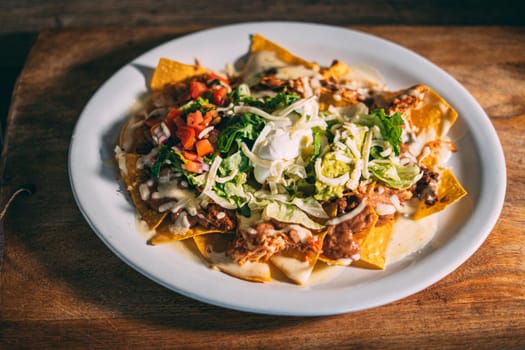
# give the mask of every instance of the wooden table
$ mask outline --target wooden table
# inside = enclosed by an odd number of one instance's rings
[[[201,28],[186,26],[125,29],[95,29],[46,31],[39,34],[16,86],[8,119],[7,137],[0,170],[2,200],[21,184],[36,184],[37,194],[18,198],[8,213],[5,229],[6,236],[5,255],[0,275],[0,348],[70,349],[165,348],[359,348],[525,348],[525,273],[524,252],[525,234],[525,29],[508,27],[354,27],[401,44],[425,56],[455,76],[480,102],[497,130],[506,155],[508,178],[507,196],[501,217],[485,243],[465,264],[436,284],[408,298],[374,309],[339,316],[305,318],[256,315],[223,309],[186,298],[156,284],[123,263],[93,233],[81,215],[72,197],[67,173],[67,152],[73,127],[83,107],[97,88],[119,68],[141,53],[165,41]]]

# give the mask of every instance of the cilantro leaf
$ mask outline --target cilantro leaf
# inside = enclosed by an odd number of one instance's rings
[[[170,148],[170,147],[163,145],[159,152],[155,162],[150,168],[152,176],[156,179],[158,179],[161,171],[164,167],[169,167],[175,172],[183,172],[183,162],[179,155]]]

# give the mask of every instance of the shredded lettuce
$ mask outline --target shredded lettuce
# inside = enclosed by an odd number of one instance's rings
[[[383,161],[374,161],[370,162],[368,169],[374,178],[381,182],[386,184],[390,187],[400,189],[406,189],[413,185],[421,178],[422,174],[418,166],[416,165],[410,165],[404,166],[395,164],[390,160],[385,160]]]
[[[249,170],[249,160],[240,150],[225,158],[224,158],[219,168],[219,174],[222,176],[226,176],[236,169],[240,172],[245,172]]]
[[[235,172],[235,176],[230,180],[224,183],[215,182],[213,189],[217,195],[227,200],[232,203],[234,203],[241,214],[246,213],[246,205],[250,197],[247,193],[246,188],[246,184],[250,167],[248,159],[241,151],[237,151],[237,152],[225,158],[221,163],[218,170],[218,174],[222,177],[227,177],[233,172]]]
[[[242,142],[246,143],[250,145],[255,141],[267,122],[265,119],[252,113],[244,113],[240,115],[232,118],[228,118],[225,125],[221,130],[217,144],[217,149],[222,154],[228,154],[235,143],[238,150]],[[240,86],[231,92],[230,96],[233,101],[234,105],[242,104],[258,108],[268,113],[284,108],[296,101],[300,99],[300,96],[294,93],[281,92],[273,96],[266,96],[258,99],[248,95],[245,87]]]
[[[285,91],[277,93],[275,96],[267,96],[260,98],[256,98],[247,94],[246,87],[240,86],[231,92],[231,98],[236,106],[240,103],[251,106],[259,108],[269,113],[273,112],[277,110],[282,109],[288,106],[301,98],[298,94],[294,93],[288,93]]]
[[[217,151],[223,154],[228,154],[232,148],[234,142],[237,146],[239,150],[241,143],[250,141],[253,143],[257,138],[259,134],[266,124],[266,119],[251,113],[244,113],[242,115],[228,119],[226,125],[219,135],[217,143]]]
[[[293,198],[292,203],[303,211],[310,215],[314,217],[321,218],[329,218],[322,206],[318,201],[311,197],[306,197],[304,198]]]
[[[281,222],[299,224],[303,226],[311,229],[318,230],[322,229],[324,226],[316,222],[311,219],[301,210],[295,206],[286,204],[280,202],[272,201],[266,207],[263,212],[263,218],[274,219]]]
[[[400,113],[397,112],[389,116],[385,114],[384,109],[377,109],[366,115],[358,115],[353,121],[360,125],[364,125],[369,127],[376,126],[380,129],[381,137],[386,141],[390,143],[396,156],[400,154],[400,147],[402,131],[401,125],[404,125],[404,121]]]

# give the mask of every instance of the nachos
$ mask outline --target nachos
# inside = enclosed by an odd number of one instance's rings
[[[177,240],[192,240],[205,260],[225,273],[251,281],[269,282],[276,268],[296,284],[305,284],[317,263],[385,269],[385,254],[396,219],[400,214],[417,220],[442,210],[467,194],[445,163],[456,147],[445,135],[458,117],[453,108],[428,86],[418,85],[399,91],[388,91],[377,73],[371,70],[354,68],[338,60],[326,66],[300,58],[260,35],[252,35],[248,57],[237,70],[230,65],[225,73],[218,73],[197,64],[190,65],[161,58],[150,83],[150,96],[141,113],[136,114],[123,126],[116,154],[122,178],[139,215],[153,233],[148,242],[151,246]]]

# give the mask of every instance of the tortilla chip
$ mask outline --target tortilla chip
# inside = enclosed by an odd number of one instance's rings
[[[327,265],[334,266],[349,266],[354,262],[351,258],[347,258],[337,259],[335,260],[327,257],[323,255],[320,255],[318,260],[327,264]]]
[[[330,106],[339,107],[345,107],[355,105],[360,102],[357,100],[355,95],[344,96],[344,95],[337,99],[334,97],[333,93],[329,92],[321,91],[319,98],[319,107],[320,111],[327,111]]]
[[[360,260],[353,263],[352,266],[355,266],[370,269],[384,269],[386,262],[386,251],[392,234],[393,228],[394,220],[390,220],[385,224],[381,226],[375,226],[367,232],[365,231],[358,233],[355,236],[360,245],[361,251]]]
[[[170,226],[171,224],[169,220],[165,220],[155,229],[156,233],[149,239],[147,243],[151,245],[156,245],[176,241],[187,239],[195,236],[200,235],[214,233],[219,233],[223,231],[216,229],[206,229],[202,227],[195,227],[188,230],[181,231],[173,230]]]
[[[424,166],[429,169],[435,169],[435,167],[443,163],[442,159],[444,155],[449,154],[456,151],[456,146],[452,141],[444,140],[436,140],[428,142],[425,146],[428,150],[428,152],[423,152],[418,159],[419,164]]]
[[[142,169],[137,169],[136,165],[140,155],[131,153],[125,153],[121,155],[125,160],[125,165],[126,171],[121,170],[121,175],[125,185],[129,193],[141,220],[145,221],[149,228],[153,230],[159,226],[167,214],[168,213],[160,213],[148,207],[141,198],[139,190],[139,184],[142,182],[147,180],[147,172]]]
[[[145,136],[142,129],[142,123],[136,118],[134,117],[127,120],[125,124],[122,126],[121,131],[119,137],[119,146],[124,152],[131,153],[136,153],[140,150],[146,148],[148,144],[148,141]]]
[[[305,284],[311,275],[319,257],[320,252],[307,255],[304,253],[291,249],[275,255],[270,259],[273,265],[285,274],[289,279],[298,284],[301,285]],[[323,233],[317,237],[322,240],[326,233]]]
[[[431,140],[438,140],[444,138],[447,133],[458,117],[457,113],[439,94],[429,87],[425,85],[419,84],[407,89],[394,92],[386,91],[376,96],[374,101],[377,107],[387,109],[394,107],[394,111],[401,112],[409,121],[411,125],[415,130],[417,135],[424,134]],[[411,100],[406,98],[412,96],[418,98]]]
[[[337,81],[338,80],[344,77],[350,73],[351,72],[351,68],[341,61],[337,61],[331,65],[330,68],[326,69],[323,73],[323,75],[325,79],[333,79]]]
[[[259,34],[254,34],[251,38],[250,54],[252,54],[261,51],[271,51],[275,52],[278,58],[284,62],[293,65],[301,65],[307,68],[312,68],[317,66],[317,64],[307,61],[299,57],[294,55],[290,52],[282,47],[267,39]]]
[[[319,100],[319,109],[322,111],[327,111],[330,105],[337,107],[343,107],[357,104],[359,102],[354,94],[339,94],[336,100],[333,92],[326,89],[321,89]],[[351,68],[341,61],[336,61],[331,67],[323,71],[322,74],[324,78],[328,80],[332,79],[336,81],[339,81],[346,76],[351,72]]]
[[[168,84],[172,84],[181,82],[195,76],[209,72],[207,69],[200,66],[193,65],[189,65],[165,58],[161,58],[153,74],[150,84],[150,88],[153,90],[161,89]]]
[[[418,220],[441,211],[467,194],[466,190],[461,185],[455,176],[449,169],[445,169],[440,174],[440,179],[437,194],[437,202],[431,206],[427,206],[422,200],[419,204],[414,215],[414,220]]]
[[[193,239],[199,251],[206,260],[221,271],[232,276],[242,279],[255,282],[267,282],[271,281],[271,274],[270,267],[267,263],[257,262],[247,262],[242,265],[240,265],[233,261],[230,257],[226,255],[227,244],[233,239],[233,235],[229,234],[208,234],[206,235],[202,235],[194,236]]]
[[[368,228],[359,232],[352,234],[360,246],[360,260],[364,260],[367,261],[372,259],[368,255],[373,256],[376,252],[372,249],[373,245],[366,239],[374,229],[376,223],[378,219],[378,217],[374,210],[371,207],[372,223]],[[327,257],[321,254],[318,259],[330,265],[343,266],[347,266],[358,263],[349,258],[345,259],[346,258],[335,260]],[[364,244],[362,242],[371,246],[371,248],[368,252],[368,247],[363,248],[361,245]],[[371,236],[372,239],[376,236]]]
[[[419,85],[409,89],[409,91],[423,91],[423,100],[421,104],[418,108],[411,109],[409,114],[411,124],[417,128],[416,134],[432,132],[436,135],[436,139],[441,139],[447,134],[450,128],[455,122],[458,116],[456,111],[438,94],[434,90],[427,86]]]

